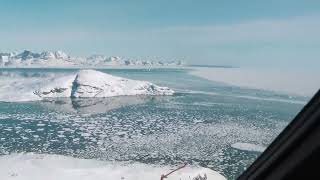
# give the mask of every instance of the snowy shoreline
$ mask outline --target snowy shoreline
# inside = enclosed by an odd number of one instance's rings
[[[135,162],[137,163],[127,162],[129,163],[121,162],[109,162],[92,159],[80,159],[68,156],[43,154],[23,153],[18,154],[13,154],[2,156],[0,156],[0,179],[21,179],[40,180],[44,179],[53,180],[58,177],[62,180],[81,180],[96,179],[94,180],[117,179],[133,180],[144,179],[160,179],[161,175],[169,172],[176,167],[170,166],[151,165]],[[186,180],[198,178],[206,178],[212,180],[226,180],[226,178],[217,172],[207,168],[196,166],[187,165],[186,167],[170,175],[166,180]]]

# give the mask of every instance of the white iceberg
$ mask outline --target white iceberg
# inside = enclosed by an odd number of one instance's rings
[[[0,88],[0,101],[25,101],[40,100],[44,98],[69,97],[72,98],[103,97],[125,96],[138,95],[149,95],[153,96],[160,95],[173,95],[174,91],[166,87],[161,87],[149,82],[128,79],[111,75],[93,70],[82,70],[75,74],[46,79],[24,79],[10,80],[6,79],[3,81],[5,85]]]

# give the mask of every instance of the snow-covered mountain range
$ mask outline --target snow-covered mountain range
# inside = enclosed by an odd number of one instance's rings
[[[117,56],[113,56],[109,57],[102,55],[94,55],[87,57],[70,57],[67,53],[60,51],[45,51],[38,53],[32,52],[27,50],[23,50],[25,51],[19,53],[13,52],[8,53],[6,52],[0,53],[0,67],[60,67],[81,66],[85,67],[88,66],[93,67],[116,66],[181,66],[185,64],[181,61],[165,61],[153,59],[134,59],[123,57]]]

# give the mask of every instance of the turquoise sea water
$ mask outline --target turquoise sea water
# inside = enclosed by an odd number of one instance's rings
[[[250,165],[261,152],[240,150],[230,147],[235,143],[248,143],[266,147],[281,131],[307,102],[308,98],[291,96],[268,91],[247,89],[209,81],[189,74],[187,69],[105,69],[100,71],[123,77],[140,80],[147,80],[162,86],[167,86],[177,91],[174,96],[149,97],[143,96],[129,96],[106,98],[89,98],[77,99],[63,98],[29,102],[0,102],[0,155],[13,153],[30,152],[61,155],[110,161],[130,161],[164,165],[180,165],[184,162],[200,165],[218,171],[229,179],[234,179],[249,165]],[[29,78],[43,78],[63,74],[75,73],[77,69],[0,69],[0,79],[21,78],[25,80]]]

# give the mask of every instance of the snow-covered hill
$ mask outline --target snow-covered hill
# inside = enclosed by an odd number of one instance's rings
[[[93,70],[82,70],[75,74],[66,75],[50,78],[37,78],[28,80],[20,78],[16,78],[16,80],[9,80],[6,82],[2,82],[0,92],[0,101],[5,101],[9,102],[18,101],[28,101],[39,100],[49,98],[67,97],[72,98],[102,97],[126,96],[139,95],[149,95],[153,96],[160,95],[173,95],[174,91],[166,87],[161,87],[149,82],[128,79],[111,75]]]
[[[32,52],[27,50],[23,50],[25,51],[19,53],[15,52],[11,52],[9,53],[5,52],[0,54],[0,67],[73,67],[71,66],[78,67],[94,67],[117,66],[182,66],[184,62],[180,61],[165,61],[150,59],[145,60],[141,59],[133,59],[117,56],[113,56],[109,57],[102,55],[94,55],[87,57],[72,57],[65,53],[61,51],[45,51],[38,53]]]

